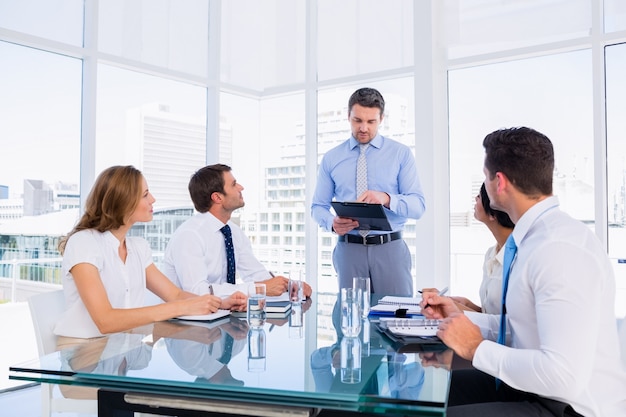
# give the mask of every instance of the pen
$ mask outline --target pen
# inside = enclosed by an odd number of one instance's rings
[[[448,287],[446,287],[437,293],[439,294],[437,295],[442,296],[446,294],[448,290]],[[424,309],[430,307],[431,307],[428,303],[424,305]],[[421,294],[421,291],[420,292]]]
[[[273,272],[271,271],[269,271],[270,274],[273,279],[275,276]]]
[[[441,290],[438,294],[438,295],[442,296],[440,295],[445,295],[446,292],[447,294],[448,288],[449,287],[445,287],[445,288]],[[422,290],[418,290],[418,291],[421,295],[423,292]]]
[[[209,293],[210,295],[214,295],[214,291],[212,286],[210,283],[208,287]]]

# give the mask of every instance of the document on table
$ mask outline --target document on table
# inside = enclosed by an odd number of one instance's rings
[[[385,296],[378,301],[378,303],[369,310],[375,313],[395,313],[396,310],[406,308],[407,310],[406,314],[421,314],[421,309],[419,305],[421,298],[413,297],[389,296]]]
[[[209,314],[203,315],[194,315],[180,316],[176,318],[182,320],[197,321],[212,321],[220,319],[227,316],[231,314],[230,310],[220,309],[217,312]]]

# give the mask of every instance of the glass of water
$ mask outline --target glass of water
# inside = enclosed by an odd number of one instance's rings
[[[266,285],[261,283],[251,283],[248,287],[247,317],[247,320],[250,327],[261,327],[265,324],[266,314]]]

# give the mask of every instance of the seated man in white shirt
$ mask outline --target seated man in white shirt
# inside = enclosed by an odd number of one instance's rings
[[[251,243],[240,228],[231,219],[232,212],[245,205],[242,194],[243,186],[237,183],[229,167],[221,163],[200,168],[190,179],[189,190],[191,198],[198,213],[180,225],[171,238],[165,251],[163,271],[176,285],[190,292],[201,294],[213,291],[216,296],[225,297],[237,291],[247,294],[246,287],[249,282],[262,282],[266,284],[266,292],[268,296],[277,296],[284,293],[288,286],[288,278],[281,276],[275,276],[264,267],[253,254]],[[225,238],[221,230],[225,225],[229,225],[232,235],[236,276],[235,283],[228,283],[228,267]],[[305,285],[304,293],[307,297],[311,295],[311,286]]]
[[[429,318],[444,318],[436,335],[458,355],[471,361],[475,369],[453,371],[449,393],[447,416],[494,416],[626,416],[626,373],[619,366],[620,354],[614,315],[615,297],[615,277],[605,249],[588,226],[560,210],[558,198],[551,193],[555,158],[552,144],[546,136],[530,128],[520,127],[492,132],[483,140],[485,184],[492,207],[506,212],[516,225],[505,246],[503,285],[502,315],[466,312],[462,313],[450,298],[429,293],[422,302],[423,312]]]

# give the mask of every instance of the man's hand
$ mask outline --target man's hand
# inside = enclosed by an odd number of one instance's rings
[[[312,294],[312,289],[310,285],[305,282],[303,282],[303,294],[306,298],[310,298]]]
[[[474,324],[467,316],[462,313],[454,313],[440,323],[437,335],[449,348],[453,349],[456,354],[467,360],[472,361],[476,350],[480,343],[484,340],[481,334],[479,327]]]
[[[357,198],[357,202],[361,202],[373,204],[381,204],[387,208],[389,208],[390,202],[390,196],[386,192],[367,190]]]
[[[236,292],[232,294],[228,297],[222,300],[219,308],[234,311],[246,311],[247,307],[247,296],[240,291],[236,291]]]
[[[281,295],[288,290],[288,284],[289,280],[285,277],[280,275],[273,277],[264,281],[259,282],[266,284],[266,296],[277,296]]]
[[[333,230],[336,234],[341,236],[356,228],[359,225],[358,221],[348,218],[340,217],[336,216],[333,221]]]
[[[443,296],[439,296],[437,292],[429,289],[424,289],[422,292],[422,300],[420,303],[421,311],[424,316],[429,319],[442,319],[454,313],[460,312],[460,310],[456,303],[449,297]]]

